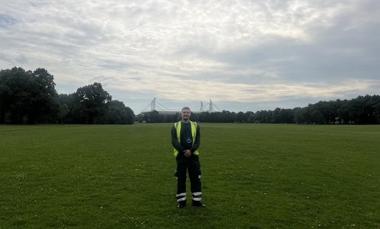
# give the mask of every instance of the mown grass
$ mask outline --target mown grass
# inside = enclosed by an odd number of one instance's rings
[[[170,145],[170,124],[139,124],[130,126],[105,125],[93,126],[80,125],[56,126],[0,126],[0,228],[181,228],[352,228],[380,228],[380,126],[329,126],[226,124],[201,124],[201,160],[204,198],[207,208],[203,209],[176,209],[175,196],[176,181],[173,175],[175,164]]]

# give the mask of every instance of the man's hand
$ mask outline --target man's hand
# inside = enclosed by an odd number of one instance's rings
[[[190,157],[192,153],[191,154],[191,150],[187,149],[188,150],[184,150],[184,156],[186,157]]]

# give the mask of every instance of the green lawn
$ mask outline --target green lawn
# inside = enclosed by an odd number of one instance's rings
[[[130,126],[109,125],[29,126],[0,126],[0,228],[203,228],[380,228],[380,126],[257,125],[249,124],[201,124],[201,160],[204,198],[207,208],[203,209],[186,208],[177,210],[175,197],[176,181],[173,175],[175,163],[170,144],[170,124],[137,124]]]

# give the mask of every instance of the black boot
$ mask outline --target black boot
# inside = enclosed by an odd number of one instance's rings
[[[207,206],[200,201],[192,201],[192,206],[197,207],[205,207]]]
[[[186,201],[181,201],[177,203],[177,208],[182,208],[186,207]]]

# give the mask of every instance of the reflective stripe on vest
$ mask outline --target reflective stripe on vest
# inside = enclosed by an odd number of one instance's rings
[[[176,130],[177,138],[179,143],[181,143],[181,135],[180,137],[181,131],[181,121],[174,123],[174,126]],[[197,124],[196,122],[190,121],[191,127],[191,132],[193,141],[193,145],[194,144],[196,136]],[[179,152],[174,148],[173,149],[174,154],[175,158],[177,156]],[[199,151],[197,150],[194,152],[192,152],[196,155],[199,155]]]

